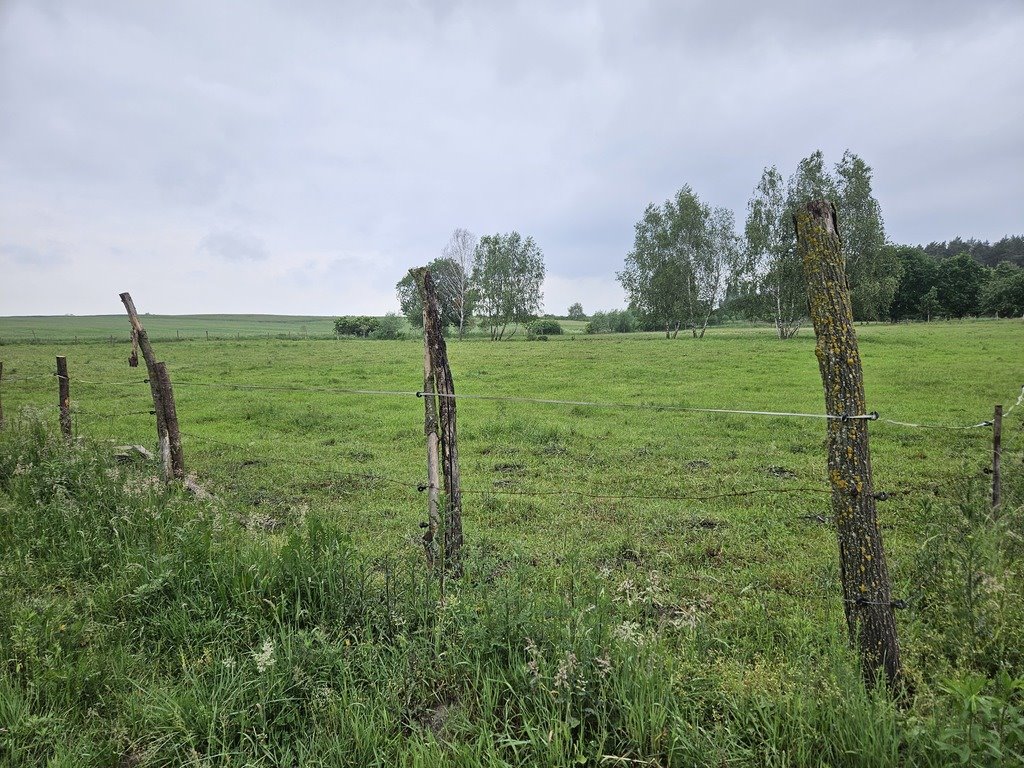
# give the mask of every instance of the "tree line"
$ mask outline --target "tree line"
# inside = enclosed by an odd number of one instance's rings
[[[692,187],[684,184],[670,200],[649,204],[634,228],[634,243],[616,277],[628,295],[626,309],[594,313],[585,329],[589,334],[657,329],[674,339],[681,330],[701,339],[711,323],[726,319],[771,322],[780,340],[794,336],[807,320],[807,301],[793,222],[794,210],[813,198],[828,198],[836,207],[855,319],[861,321],[897,321],[988,315],[1003,317],[1024,315],[1024,236],[1007,236],[995,243],[961,238],[919,246],[895,244],[887,237],[880,204],[872,191],[873,168],[849,149],[830,167],[820,149],[801,160],[788,178],[774,165],[764,168],[751,197],[741,231],[731,210],[706,204]],[[533,238],[514,232],[477,237],[465,229],[456,229],[439,257],[429,263],[438,291],[443,324],[462,337],[478,323],[494,341],[510,338],[541,314],[545,269],[543,253]],[[422,326],[422,307],[415,281],[408,274],[395,285],[402,312],[414,327]],[[393,333],[393,322],[370,328],[366,318],[345,318],[348,335],[381,336]],[[588,319],[578,301],[569,307],[569,319]]]
[[[628,297],[628,309],[643,330],[662,330],[673,339],[683,327],[699,339],[715,317],[771,321],[780,339],[793,337],[808,317],[802,267],[797,256],[793,212],[812,198],[829,198],[836,206],[855,318],[860,321],[922,319],[976,315],[1024,316],[1024,236],[1006,237],[996,243],[959,239],[917,247],[893,244],[886,235],[881,208],[872,190],[872,168],[849,149],[831,169],[820,150],[803,159],[787,180],[775,165],[765,168],[750,200],[742,235],[737,231],[731,211],[704,204],[688,184],[661,205],[650,204],[635,227],[634,245],[617,277]],[[598,332],[615,329],[605,322]]]

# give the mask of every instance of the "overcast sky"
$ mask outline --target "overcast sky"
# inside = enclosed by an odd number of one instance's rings
[[[545,309],[558,314],[579,299],[587,311],[622,306],[623,294],[615,280],[643,209],[689,183],[708,204],[733,208],[740,223],[763,166],[776,164],[788,177],[799,159],[819,147],[833,164],[848,147],[872,165],[889,237],[911,244],[961,235],[991,240],[1024,230],[1024,1],[863,2],[408,2],[64,2],[0,0],[0,315],[118,313],[118,292],[130,289],[141,311],[157,313],[242,312],[335,315],[395,311],[394,285],[407,269],[436,257],[456,226],[481,234],[517,230],[535,237],[546,259]]]

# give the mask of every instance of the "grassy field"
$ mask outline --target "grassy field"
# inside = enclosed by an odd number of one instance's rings
[[[143,321],[151,340],[213,340],[266,338],[324,339],[335,336],[333,317],[268,315],[143,315]],[[22,316],[0,317],[0,345],[30,342],[54,342],[73,343],[121,341],[129,337],[130,327],[124,314],[87,316]],[[566,334],[582,334],[586,321],[560,320]],[[470,330],[470,337],[483,337],[486,329],[477,327]],[[406,331],[410,336],[417,332],[406,325]]]
[[[291,336],[302,338],[334,336],[334,318],[312,316],[250,315],[144,315],[142,319],[152,339],[193,339],[211,337],[216,339]],[[87,316],[36,316],[0,317],[0,341],[7,344],[30,341],[55,341],[74,342],[122,340],[130,335],[130,328],[125,313],[119,314]]]
[[[637,406],[665,405],[821,413],[822,395],[811,334],[781,343],[766,329],[716,328],[704,340],[568,335],[544,342],[449,342],[453,373],[459,394],[591,401],[602,407],[461,399],[458,414],[469,564],[466,579],[444,587],[425,577],[419,540],[426,500],[416,487],[423,480],[422,343],[298,338],[302,319],[315,336],[326,318],[280,319],[295,337],[180,341],[156,347],[173,377],[187,465],[215,497],[199,501],[151,485],[152,466],[112,467],[105,442],[154,443],[145,374],[127,367],[128,344],[5,343],[2,400],[9,426],[0,438],[0,516],[4,521],[0,627],[0,758],[5,764],[130,765],[875,765],[1012,764],[1023,744],[1020,455],[1023,407],[1006,419],[1004,460],[1008,500],[1000,517],[989,515],[983,498],[991,452],[990,429],[913,429],[880,422],[871,425],[875,488],[891,494],[879,511],[896,594],[910,603],[897,617],[912,695],[901,709],[862,689],[846,640],[825,468],[824,424],[821,420],[697,413]],[[1011,320],[859,328],[869,407],[896,421],[963,427],[990,417],[994,402],[1011,406],[1024,382],[1024,326]],[[76,434],[101,447],[66,450],[42,438],[38,424],[56,425],[53,357],[67,355]],[[32,320],[38,337],[98,339],[115,332],[104,317]],[[211,318],[223,330],[273,320]],[[348,395],[344,389],[396,391],[405,395]],[[14,337],[9,317],[0,322],[0,337]]]

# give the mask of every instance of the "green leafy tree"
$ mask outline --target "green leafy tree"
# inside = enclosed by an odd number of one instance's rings
[[[880,206],[872,191],[872,168],[848,149],[834,168],[834,174],[829,172],[822,152],[818,150],[799,162],[795,175],[790,178],[787,203],[791,210],[814,198],[830,199],[836,205],[855,320],[870,320],[888,317],[889,307],[899,283],[899,263],[892,253],[884,250],[886,238]]]
[[[982,288],[980,294],[980,308],[983,313],[1003,317],[1017,317],[1024,316],[1024,270],[1011,262],[1007,261],[1001,263],[994,269]]]
[[[752,285],[754,293],[734,302],[755,315],[773,321],[780,339],[787,339],[796,335],[806,315],[807,300],[801,263],[796,254],[792,215],[782,175],[776,167],[764,168],[761,179],[749,204],[745,229],[746,243],[746,257],[744,261],[744,275]]]
[[[943,260],[937,267],[936,280],[937,297],[943,313],[956,318],[979,314],[981,289],[988,276],[988,270],[979,264],[966,252],[952,258]]]
[[[431,261],[427,266],[433,277],[437,293],[442,325],[464,330],[470,326],[472,309],[475,305],[476,293],[472,288],[464,290],[464,286],[469,284],[470,280],[460,264],[452,259],[442,256]],[[402,312],[411,326],[418,328],[423,326],[422,312],[423,308],[418,287],[412,276],[407,273],[396,285],[396,291]]]
[[[476,247],[473,260],[472,281],[479,293],[478,307],[487,323],[492,341],[503,339],[510,324],[514,327],[510,336],[514,335],[519,325],[527,322],[540,313],[543,296],[541,289],[545,273],[543,254],[531,236],[524,238],[517,232],[482,237]]]
[[[923,317],[927,314],[922,308],[921,303],[924,296],[934,287],[937,273],[937,262],[920,247],[888,245],[884,247],[891,252],[887,258],[895,257],[900,262],[900,280],[889,308],[889,317],[892,322],[898,322],[905,319]]]
[[[724,208],[710,209],[687,184],[676,195],[661,206],[650,204],[635,227],[634,249],[626,256],[625,268],[616,275],[630,298],[630,308],[642,317],[647,325],[665,328],[666,337],[675,337],[682,323],[691,329],[695,338],[703,337],[711,316],[722,297],[727,279],[738,266],[741,252],[732,213]]]
[[[836,174],[839,229],[845,255],[854,317],[863,320],[876,320],[888,317],[889,307],[899,285],[901,263],[895,253],[885,248],[886,238],[880,206],[872,191],[872,170],[860,157],[847,150],[835,168]]]
[[[921,297],[918,305],[921,313],[924,317],[927,323],[931,321],[932,317],[936,316],[941,312],[942,306],[936,286],[933,286]]]
[[[582,306],[581,302],[575,302],[568,309],[567,317],[572,320],[586,320],[587,318]]]

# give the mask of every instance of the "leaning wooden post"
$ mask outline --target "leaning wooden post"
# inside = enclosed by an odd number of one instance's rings
[[[439,422],[438,431],[441,453],[441,466],[444,479],[445,503],[445,512],[443,520],[443,547],[442,556],[446,570],[456,575],[461,572],[461,552],[463,541],[461,496],[456,423],[456,403],[453,379],[449,365],[434,282],[429,269],[421,268],[412,271],[417,281],[424,307],[424,338],[430,361],[438,407]]]
[[[864,677],[869,686],[880,682],[880,675],[892,690],[901,685],[901,669],[890,580],[878,524],[869,448],[866,405],[863,378],[835,209],[828,201],[816,200],[798,209],[794,216],[798,247],[807,286],[810,312],[817,339],[816,352],[824,389],[826,411],[831,417],[827,423],[828,468],[832,491],[832,504],[837,530],[845,613],[851,643],[859,648]]]
[[[155,412],[159,453],[161,457],[164,480],[168,482],[175,476],[172,464],[171,447],[167,427],[166,415],[157,367],[157,361],[146,331],[142,325],[130,294],[126,292],[119,295],[126,309],[133,331],[133,357],[135,342],[141,350],[147,367],[147,371]]]
[[[56,374],[58,381],[59,389],[60,428],[63,436],[69,442],[72,438],[72,427],[70,409],[70,391],[68,371],[66,357],[62,356],[56,356]]]
[[[1003,405],[996,405],[994,409],[993,426],[993,448],[992,471],[992,508],[997,510],[1001,503],[1001,439],[1003,408]]]

